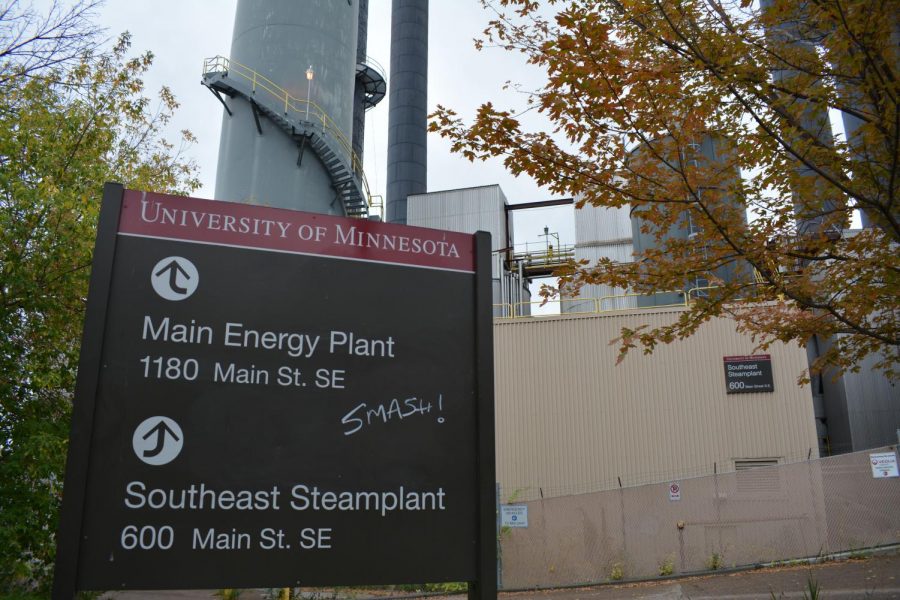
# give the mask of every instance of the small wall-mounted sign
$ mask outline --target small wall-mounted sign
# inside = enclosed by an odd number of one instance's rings
[[[771,359],[769,354],[763,355],[739,356],[729,356],[723,357],[726,383],[726,393],[730,394],[737,393],[747,393],[774,392],[774,386]]]

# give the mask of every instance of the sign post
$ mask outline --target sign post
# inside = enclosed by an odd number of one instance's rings
[[[234,588],[468,581],[472,598],[496,598],[493,386],[490,293],[490,236],[470,235],[259,207],[137,192],[109,183],[104,192],[79,369],[58,545],[54,598],[71,598],[78,590]]]

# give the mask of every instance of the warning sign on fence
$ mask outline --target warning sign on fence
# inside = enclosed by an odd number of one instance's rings
[[[501,526],[505,527],[524,528],[528,528],[528,509],[527,505],[522,504],[520,505],[501,505]]]
[[[869,454],[873,478],[883,478],[896,477],[900,476],[898,469],[897,455],[893,452],[887,452],[883,453],[875,453]]]
[[[681,492],[680,483],[674,482],[669,484],[669,501],[681,501]]]

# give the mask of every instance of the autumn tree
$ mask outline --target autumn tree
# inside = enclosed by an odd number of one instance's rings
[[[177,148],[162,138],[162,130],[177,104],[165,88],[157,101],[145,96],[141,78],[153,60],[150,53],[129,58],[129,38],[124,35],[110,51],[97,50],[98,37],[89,24],[90,3],[76,5],[73,13],[55,6],[42,18],[12,2],[0,14],[0,36],[7,49],[0,61],[0,591],[23,587],[46,591],[52,570],[71,405],[96,222],[103,183],[115,179],[133,188],[185,193],[198,188],[194,165],[180,154],[181,143],[192,140],[187,132]],[[37,40],[40,51],[29,53],[25,39]],[[63,39],[45,42],[55,30]]]
[[[691,335],[705,320],[728,313],[764,347],[776,340],[804,343],[817,333],[835,342],[814,366],[854,370],[869,353],[880,353],[879,368],[895,379],[900,341],[900,210],[897,199],[900,182],[900,68],[900,3],[895,0],[762,0],[645,0],[482,0],[496,15],[478,42],[520,52],[528,62],[546,72],[546,84],[529,95],[528,106],[501,110],[489,102],[482,105],[471,122],[465,122],[450,108],[439,106],[429,128],[452,141],[453,150],[475,161],[500,156],[510,172],[529,175],[552,192],[575,196],[581,205],[630,208],[657,243],[636,253],[631,263],[572,264],[559,281],[560,292],[569,294],[586,284],[604,283],[640,293],[683,288],[699,275],[714,283],[708,293],[691,298],[689,307],[672,326],[623,332],[620,349],[645,349]],[[832,136],[829,113],[844,115],[848,135]],[[518,115],[529,110],[545,119],[545,125],[526,129]],[[689,218],[695,231],[689,240],[667,234]],[[855,211],[861,213],[871,228],[848,232]],[[715,141],[715,160],[696,152],[699,143]],[[728,280],[716,276],[725,266],[746,275]]]

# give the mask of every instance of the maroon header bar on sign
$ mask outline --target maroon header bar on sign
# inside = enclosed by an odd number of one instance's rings
[[[289,210],[136,191],[125,190],[118,232],[121,234],[283,252],[468,272],[475,272],[473,235]]]
[[[754,361],[770,361],[772,357],[768,354],[764,354],[760,355],[736,356],[729,356],[723,357],[723,362],[731,362]]]

